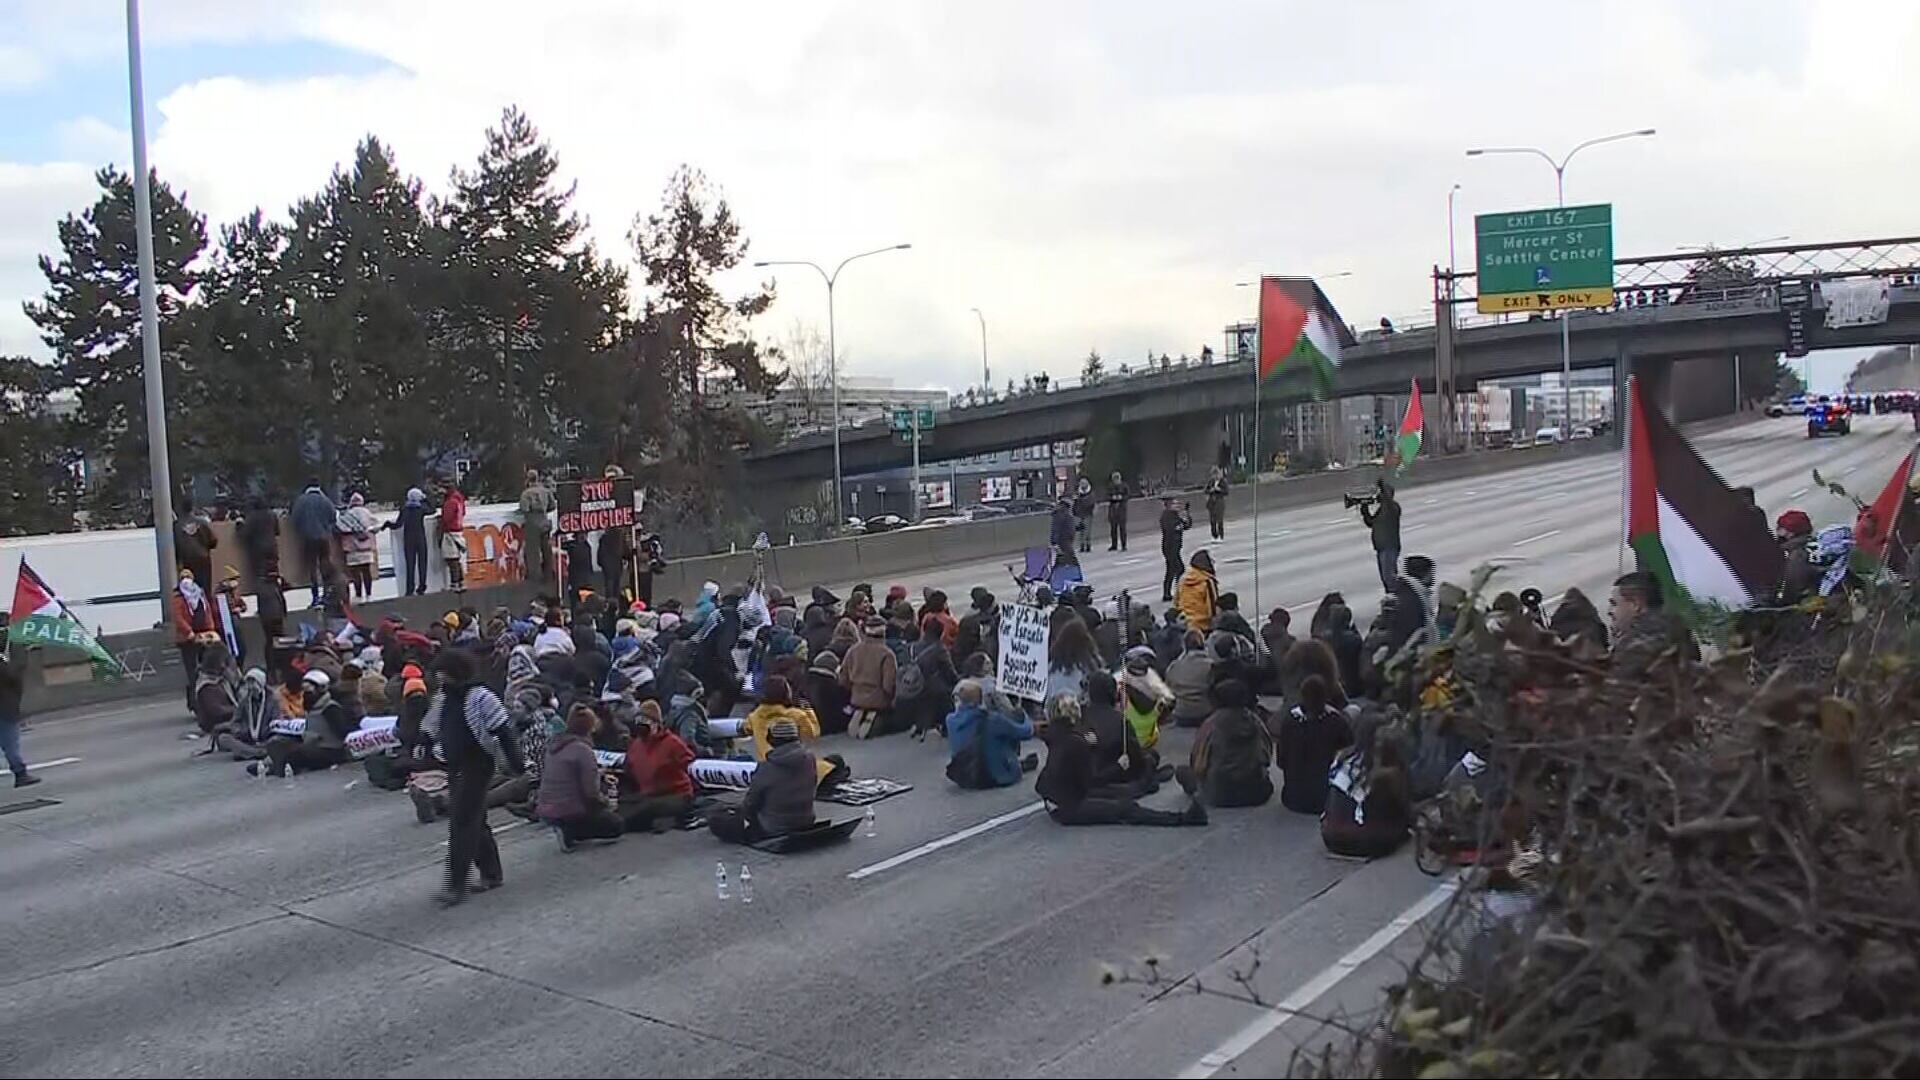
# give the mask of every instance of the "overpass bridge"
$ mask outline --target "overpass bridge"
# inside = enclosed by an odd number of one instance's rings
[[[1920,342],[1920,237],[1662,255],[1615,260],[1616,302],[1612,309],[1566,312],[1573,368],[1612,368],[1617,382],[1638,374],[1647,392],[1681,421],[1723,414],[1771,392],[1774,358],[1782,352]],[[1145,473],[1180,477],[1182,460],[1195,478],[1213,461],[1225,418],[1252,411],[1252,362],[1237,360],[1109,377],[1094,385],[1063,387],[942,413],[935,440],[921,451],[924,463],[1081,437],[1098,425],[1118,426],[1139,448]],[[1559,317],[1475,316],[1471,274],[1435,270],[1434,324],[1394,333],[1369,333],[1345,354],[1335,382],[1335,396],[1403,393],[1413,380],[1440,399],[1429,419],[1430,435],[1442,446],[1454,444],[1452,397],[1484,381],[1560,370]],[[822,432],[752,455],[750,473],[775,501],[812,497],[815,483],[832,475],[832,434]],[[843,472],[852,475],[902,467],[911,455],[881,423],[842,430]],[[1824,321],[1832,282],[1885,282],[1890,303],[1883,321],[1828,327]],[[1312,399],[1305,371],[1290,370],[1270,380],[1262,390],[1263,415]]]

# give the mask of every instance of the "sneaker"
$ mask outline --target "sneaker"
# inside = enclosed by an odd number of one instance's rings
[[[41,778],[32,775],[29,773],[23,772],[15,775],[14,788],[21,788],[31,786],[41,782]]]
[[[1197,777],[1189,766],[1182,765],[1174,769],[1174,778],[1181,788],[1190,798],[1194,796],[1198,787]]]
[[[576,843],[568,839],[563,829],[557,825],[548,826],[563,853],[572,853],[577,847]]]
[[[1199,801],[1194,801],[1188,806],[1183,815],[1183,824],[1193,826],[1204,826],[1210,822],[1206,808]]]
[[[435,810],[431,796],[418,788],[409,788],[409,795],[414,807],[417,821],[423,824],[432,824],[435,820]]]

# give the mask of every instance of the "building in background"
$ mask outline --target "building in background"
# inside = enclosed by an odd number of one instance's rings
[[[942,516],[978,505],[993,506],[1021,500],[1049,500],[1070,489],[1078,473],[1084,442],[1083,438],[959,458],[924,462],[921,471],[922,509],[925,516]],[[845,478],[849,516],[865,518],[887,513],[912,518],[912,470],[904,467]]]

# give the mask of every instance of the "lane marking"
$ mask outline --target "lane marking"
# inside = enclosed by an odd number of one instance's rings
[[[29,763],[28,772],[38,771],[69,764],[77,763],[83,760],[81,757],[73,756],[60,758],[45,762],[37,763]]]
[[[1340,983],[1360,966],[1387,948],[1404,933],[1450,898],[1458,887],[1457,879],[1444,883],[1422,898],[1360,944],[1294,990],[1265,1013],[1178,1074],[1181,1080],[1206,1080],[1233,1062]]]
[[[1804,487],[1792,492],[1789,496],[1790,499],[1799,499],[1808,493],[1810,488]]]
[[[1287,608],[1288,612],[1293,612],[1303,610],[1310,608],[1316,607],[1322,602],[1319,600],[1312,600],[1300,604],[1292,605]]]
[[[1516,542],[1510,546],[1517,547],[1523,546],[1558,535],[1563,531],[1559,529],[1554,529]]]
[[[848,880],[860,880],[889,870],[959,843],[1008,823],[1022,819],[1045,809],[1044,801],[1035,801],[1012,811],[1002,814],[881,861],[855,870],[847,874]]]

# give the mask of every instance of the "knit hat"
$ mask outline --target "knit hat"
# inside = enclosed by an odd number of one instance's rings
[[[1137,674],[1149,669],[1156,657],[1152,648],[1144,646],[1137,646],[1128,650],[1124,655],[1124,664],[1127,669]]]
[[[417,663],[409,662],[401,666],[400,675],[403,680],[420,680],[424,678],[424,672]]]
[[[639,627],[637,622],[632,619],[621,619],[617,621],[615,626],[616,636],[637,634]]]
[[[427,685],[423,678],[416,675],[403,680],[403,697],[410,697],[417,694],[424,695],[428,692]]]
[[[768,729],[768,742],[773,745],[778,745],[799,741],[799,731],[795,722],[790,719],[783,718],[773,722]]]
[[[451,629],[458,629],[461,625],[461,619],[458,613],[453,611],[448,611],[441,619],[442,624]]]
[[[877,614],[867,616],[863,624],[863,631],[866,636],[876,638],[884,637],[886,629],[886,620]]]
[[[646,699],[639,703],[638,710],[640,718],[647,723],[657,725],[662,722],[662,714],[658,702],[652,699]]]
[[[304,674],[302,682],[320,689],[325,689],[329,687],[331,681],[328,675],[323,671],[316,668],[307,670]]]
[[[890,586],[886,594],[886,606],[891,607],[900,601],[905,600],[908,595],[908,591],[904,585],[895,584]]]

